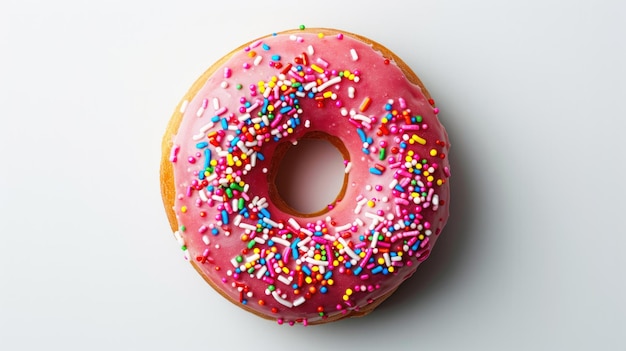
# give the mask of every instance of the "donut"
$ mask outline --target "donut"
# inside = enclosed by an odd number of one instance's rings
[[[359,35],[333,29],[301,28],[272,34],[241,46],[214,63],[193,85],[176,108],[163,138],[161,168],[161,192],[169,222],[184,256],[210,285],[225,298],[248,311],[281,324],[319,324],[367,314],[393,293],[429,255],[449,216],[449,139],[438,119],[438,109],[416,74],[393,53],[378,43]],[[282,199],[275,181],[281,159],[290,147],[305,139],[322,140],[336,146],[344,161],[343,186],[335,200],[315,213],[300,213]]]

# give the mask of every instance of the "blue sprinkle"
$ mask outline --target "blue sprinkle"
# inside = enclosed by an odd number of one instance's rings
[[[370,153],[370,151],[366,148],[362,148],[363,153],[367,154],[368,156]]]
[[[291,243],[290,247],[291,245],[291,248],[296,248],[298,243],[302,240],[298,237]]]
[[[261,208],[260,213],[262,213],[264,217],[271,218],[270,212],[265,208]]]
[[[384,268],[382,273],[384,274],[382,275],[388,275],[389,273],[388,269],[386,268]]]
[[[273,55],[271,56],[272,60],[276,61],[280,61],[281,57],[280,55]]]
[[[229,219],[228,214],[226,210],[222,210],[221,215],[223,224],[227,225],[229,223]]]
[[[292,288],[295,289],[299,288],[298,287],[298,285],[296,284],[292,284]]]
[[[198,174],[198,178],[201,180],[204,180],[205,179],[205,175],[204,172],[199,172]]]
[[[377,266],[371,270],[372,274],[377,274],[383,271],[383,267],[381,266]]]
[[[386,104],[385,106],[385,110],[387,111],[391,111],[392,109],[392,105],[390,104]]]
[[[202,142],[200,142],[196,144],[196,148],[201,149],[206,148],[208,146],[208,142],[204,141]]]
[[[288,112],[293,108],[290,106],[286,106],[280,109],[280,113],[284,113],[283,114]]]
[[[367,143],[371,145],[372,143],[373,145],[373,139],[372,137],[368,137],[366,141]]]
[[[278,260],[280,260],[282,257],[283,256],[279,253],[276,253],[274,257]]]
[[[366,134],[364,130],[360,128],[357,128],[357,133],[358,133],[360,137],[362,142],[367,142],[367,138]]]
[[[261,153],[257,152],[256,155],[257,153],[257,158],[262,161],[266,158]]]
[[[292,248],[291,253],[292,251],[292,256],[294,259],[298,259],[299,257],[299,253],[297,248]]]
[[[209,149],[205,149],[204,154],[205,158],[204,163],[205,168],[208,168],[210,164],[210,162],[212,158],[211,150]]]
[[[327,280],[331,278],[333,274],[332,271],[327,271],[324,276],[324,279]]]
[[[314,235],[319,237],[323,236],[323,233],[320,231],[316,231],[315,230]]]
[[[228,128],[228,124],[226,119],[222,117],[221,122],[222,129],[227,130]]]
[[[269,240],[266,242],[268,246],[272,247],[274,244],[275,243],[271,240]]]
[[[360,267],[355,268],[353,271],[354,275],[359,275],[361,273],[362,269],[362,267],[358,266]]]
[[[399,184],[395,186],[394,189],[400,191],[400,192],[404,192],[405,191],[404,188],[402,188]]]
[[[406,149],[407,147],[407,146],[406,142],[401,142],[400,145],[401,148]]]
[[[215,236],[218,235],[219,232],[217,228],[213,228],[211,231],[211,234]]]
[[[312,272],[308,266],[301,266],[301,270],[308,276],[309,276],[313,273]]]
[[[216,115],[217,116],[213,116],[211,119],[211,122],[216,123],[219,121],[220,117]]]
[[[379,170],[379,169],[372,167],[369,170],[369,171],[371,174],[379,175],[382,175],[382,171]]]
[[[413,251],[417,251],[421,242],[419,239],[411,248]]]
[[[352,266],[352,264],[348,261],[349,262],[345,262],[345,267],[347,268],[351,268]]]
[[[270,46],[264,43],[262,46],[262,47],[265,51],[269,51],[270,50]]]
[[[263,103],[262,110],[262,112],[264,115],[267,111],[267,107],[269,103],[269,100],[266,98]]]
[[[328,290],[326,286],[322,286],[320,289],[320,291],[322,294],[326,294]]]

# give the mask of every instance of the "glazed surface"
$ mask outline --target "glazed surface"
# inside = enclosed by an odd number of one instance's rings
[[[280,323],[315,323],[337,315],[361,310],[393,290],[414,272],[420,262],[426,259],[448,217],[449,186],[448,138],[436,115],[438,111],[418,86],[407,79],[394,60],[347,34],[321,34],[308,30],[265,37],[237,51],[220,64],[194,94],[182,101],[178,113],[183,118],[166,152],[174,172],[176,235],[185,255],[218,291],[243,307]],[[282,143],[293,143],[310,133],[324,133],[339,138],[347,150],[345,157],[346,186],[342,197],[315,216],[302,216],[271,200],[271,174],[278,161],[271,157]]]

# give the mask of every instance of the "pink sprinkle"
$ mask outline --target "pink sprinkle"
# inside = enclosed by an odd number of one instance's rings
[[[224,69],[224,78],[230,78],[232,75],[232,70],[228,67]]]
[[[343,39],[343,35],[344,34],[340,33],[338,34],[337,35],[337,39],[342,40]]]

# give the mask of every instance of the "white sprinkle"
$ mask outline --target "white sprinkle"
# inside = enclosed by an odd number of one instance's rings
[[[182,113],[184,113],[189,103],[189,101],[188,100],[184,100],[181,105],[179,112]]]
[[[205,110],[204,107],[201,106],[197,111],[196,113],[197,117],[201,117],[203,114]]]
[[[353,251],[349,247],[347,242],[341,237],[339,237],[338,240],[343,246],[344,249],[347,254],[352,258],[357,261],[361,260],[360,259],[360,256],[359,256]]]
[[[305,128],[310,128],[311,124],[310,120],[306,120],[304,126],[305,124]]]
[[[375,234],[371,237],[373,238],[371,243],[370,248],[375,248],[377,246],[378,236],[379,235]]]
[[[389,185],[389,189],[393,189],[398,183],[398,180],[397,179],[393,179]]]
[[[293,304],[294,306],[298,306],[302,304],[306,301],[306,298],[304,296],[300,296],[300,297],[295,300],[294,300]]]
[[[299,242],[298,242],[297,246],[300,247],[304,246],[304,245],[308,244],[309,241],[311,241],[311,237],[307,237],[304,239]]]
[[[272,226],[273,227],[279,227],[279,224],[276,222],[267,217],[263,217],[263,222],[264,222]]]
[[[344,172],[344,173],[348,174],[350,171],[352,167],[352,163],[350,162],[349,161],[346,165]]]
[[[238,143],[237,141],[237,145],[239,148],[243,153],[247,153],[249,151],[248,148],[247,148],[242,140],[241,139]]]
[[[362,121],[363,122],[369,123],[370,122],[370,118],[366,116],[360,114],[356,114],[352,116],[353,119]]]
[[[305,260],[305,261],[314,265],[321,266],[328,266],[329,263],[326,261],[317,260],[310,257],[306,257]]]
[[[357,53],[355,49],[351,49],[350,52],[353,61],[357,61],[358,59],[359,58]]]
[[[202,237],[202,241],[203,241],[205,245],[209,245],[210,244],[210,240],[208,235],[203,235]]]
[[[239,267],[239,263],[237,262],[236,257],[232,259],[230,260],[232,261],[230,261],[233,266],[237,268]]]
[[[261,55],[257,55],[253,63],[254,63],[255,66],[258,66],[261,62],[263,57]]]
[[[260,254],[256,253],[252,255],[245,258],[247,259],[245,259],[246,263],[254,262],[260,258]]]
[[[199,196],[203,202],[208,202],[209,200],[206,193],[204,189],[203,189],[199,191]]]
[[[212,199],[216,201],[223,202],[223,197],[218,195],[212,195]]]
[[[308,235],[308,236],[312,236],[314,234],[309,230],[304,228],[300,228],[300,231]]]
[[[291,283],[291,281],[286,277],[282,275],[280,275],[277,277],[277,281],[278,280],[286,285],[290,285]]]
[[[290,246],[290,242],[286,240],[279,237],[273,237],[269,239],[275,243],[280,244],[284,246]]]
[[[175,237],[177,241],[180,246],[184,246],[185,244],[185,242],[181,235],[179,231],[175,231],[174,234]]]
[[[273,291],[272,294],[272,295],[276,300],[276,301],[289,308],[290,308],[294,305],[292,303],[280,297],[277,291]]]
[[[336,232],[341,232],[350,229],[352,227],[352,223],[349,223],[344,225],[336,227],[335,228]]]
[[[353,99],[355,96],[355,88],[351,86],[351,87],[348,88],[348,94],[349,98]]]
[[[370,212],[366,212],[364,215],[369,218],[370,218],[379,222],[382,222],[384,219],[384,217],[376,215],[375,213]]]
[[[312,45],[310,45],[307,47],[308,53],[309,55],[313,55],[314,53],[314,49]]]
[[[229,85],[228,82],[224,81],[220,84],[221,88],[225,89],[228,88]]]
[[[301,227],[297,222],[295,219],[291,218],[289,218],[288,222],[294,229],[299,230]]]
[[[263,277],[267,270],[267,266],[263,265],[262,265],[260,269],[256,272],[256,277],[257,279],[261,279]]]
[[[200,131],[203,133],[205,133],[212,128],[213,128],[214,124],[213,122],[209,122],[200,128]]]
[[[389,253],[385,252],[384,251],[383,255],[385,262],[386,266],[391,266],[391,262]]]
[[[254,231],[256,230],[256,226],[246,223],[243,222],[238,225],[239,229],[240,228],[252,231]]]
[[[317,87],[318,92],[320,92],[322,91],[331,85],[340,83],[342,78],[339,76],[337,76],[323,83]]]

